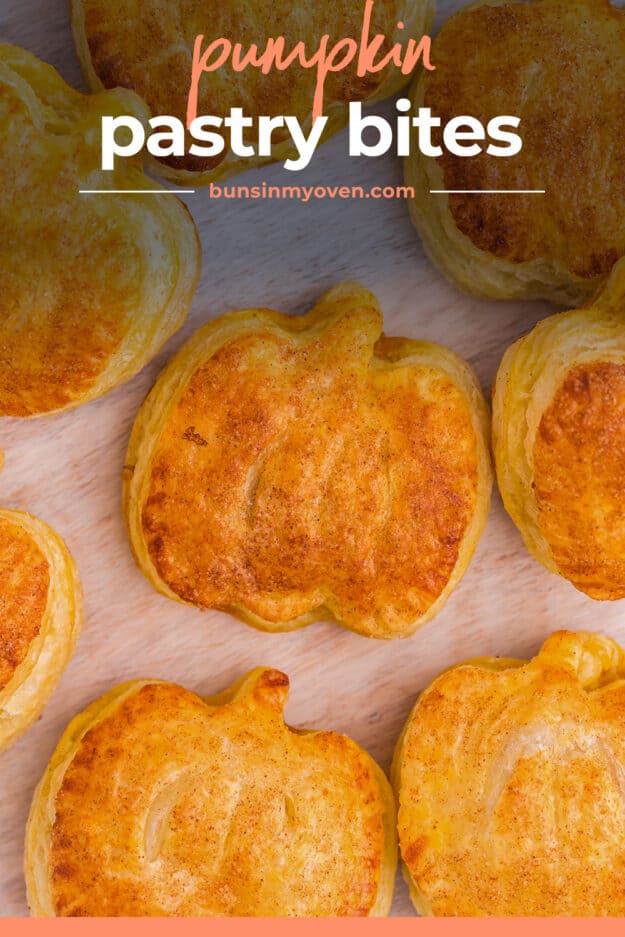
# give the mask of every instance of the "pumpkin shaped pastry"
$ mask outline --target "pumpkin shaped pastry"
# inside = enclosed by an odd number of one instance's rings
[[[453,118],[471,114],[486,128],[491,120],[506,114],[521,119],[517,132],[524,146],[516,156],[501,155],[507,144],[492,138],[477,141],[483,153],[471,157],[454,155],[444,146],[442,156],[423,156],[415,143],[406,162],[406,179],[416,190],[410,209],[426,248],[441,270],[466,291],[490,298],[546,298],[571,307],[583,304],[605,280],[615,262],[625,254],[625,178],[621,170],[625,159],[625,100],[621,91],[625,81],[625,14],[606,0],[484,0],[460,10],[442,27],[431,52],[436,71],[423,73],[413,92],[414,109],[428,106],[444,126]],[[544,190],[545,194],[463,194],[457,190]],[[499,148],[499,156],[485,152],[491,142]],[[464,139],[462,147],[476,146],[476,138]],[[443,146],[440,129],[433,138],[435,144]],[[456,192],[450,195],[430,194],[439,191]]]
[[[130,441],[125,472],[124,506],[130,540],[137,562],[154,587],[167,596],[203,608],[222,608],[261,629],[275,632],[329,619],[369,637],[405,637],[434,615],[465,572],[486,520],[491,486],[486,407],[472,372],[459,357],[435,344],[382,336],[382,316],[374,295],[349,282],[330,290],[307,316],[291,317],[264,309],[250,309],[225,315],[202,328],[172,361],[141,408]]]
[[[0,510],[0,751],[8,747],[39,717],[71,657],[82,625],[82,604],[77,572],[68,550],[59,536],[41,520],[20,512]]]
[[[439,916],[622,916],[625,912],[625,802],[622,789],[625,772],[625,652],[611,639],[588,633],[559,632],[551,636],[531,662],[491,658],[465,663],[443,673],[422,693],[406,725],[395,756],[393,774],[399,797],[398,817],[400,846],[413,901],[420,913]]]
[[[504,357],[495,383],[493,413],[494,447],[499,485],[506,508],[522,534],[528,549],[546,568],[567,578],[575,587],[595,599],[619,599],[625,597],[625,491],[623,480],[625,441],[625,261],[616,266],[607,287],[591,306],[549,317],[511,347]]]
[[[227,118],[232,108],[239,108],[256,123],[259,116],[296,116],[306,137],[311,133],[313,102],[317,93],[318,51],[327,42],[326,56],[339,43],[323,87],[323,113],[328,119],[324,133],[327,137],[346,126],[350,101],[375,102],[394,95],[411,79],[394,64],[360,77],[357,73],[358,55],[347,68],[339,68],[347,53],[346,42],[362,42],[364,3],[351,0],[277,3],[273,0],[228,0],[220,3],[191,0],[72,0],[74,38],[86,81],[93,90],[121,86],[131,88],[145,100],[154,116],[170,115],[187,124],[194,49],[198,35],[202,37],[201,51],[208,54],[208,64],[222,63],[218,69],[203,74],[198,85],[197,114]],[[186,154],[152,161],[152,170],[181,184],[208,184],[275,160],[284,161],[297,154],[288,131],[283,128],[272,132],[270,155],[243,156],[234,153],[227,138],[223,150],[218,155],[202,156],[190,154],[191,138],[187,141]],[[369,36],[387,36],[375,57],[376,64],[396,46],[402,49],[401,60],[410,40],[418,44],[434,20],[434,0],[376,0],[371,9]],[[250,59],[259,60],[270,44],[285,67],[276,68],[274,55],[268,69],[244,64]],[[244,142],[255,143],[253,131],[244,130]],[[224,42],[232,48],[232,55],[224,57]],[[244,63],[243,68],[233,68],[233,57]],[[309,66],[300,65],[302,51]]]
[[[289,679],[278,671],[259,668],[219,696],[206,700],[174,684],[142,680],[116,687],[70,723],[34,796],[26,837],[26,875],[31,913],[46,916],[375,916],[387,914],[392,900],[396,862],[395,812],[392,791],[379,766],[352,740],[333,732],[292,730],[284,724],[283,709],[288,693]]]
[[[80,196],[79,190],[108,189],[141,190],[154,187],[136,160],[127,162],[113,173],[100,172],[101,116],[129,114],[145,119],[145,107],[133,93],[121,90],[86,97],[70,88],[52,68],[16,46],[0,45],[0,186],[0,228],[5,233],[0,242],[0,416],[28,417],[64,410],[96,398],[135,375],[184,321],[199,273],[199,248],[195,227],[185,207],[174,196]]]

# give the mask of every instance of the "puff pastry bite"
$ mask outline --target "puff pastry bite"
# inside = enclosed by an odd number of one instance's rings
[[[26,875],[31,913],[42,916],[379,916],[387,914],[392,900],[396,862],[395,808],[391,788],[377,763],[349,738],[332,732],[291,730],[284,722],[283,709],[288,695],[289,679],[281,672],[259,667],[218,697],[204,699],[176,685],[158,681],[135,681],[113,689],[70,723],[33,798],[26,839]]]
[[[100,173],[100,116],[130,114],[145,119],[145,107],[133,93],[121,90],[87,97],[69,88],[52,68],[19,48],[0,44],[0,189],[0,229],[11,234],[0,239],[0,415],[27,417],[69,409],[101,395],[138,373],[185,318],[199,273],[199,246],[194,225],[184,206],[175,197],[109,196],[79,196],[79,189],[154,189],[138,161],[127,161],[114,173]]]
[[[507,350],[496,378],[493,406],[493,433],[498,482],[506,508],[520,531],[529,550],[548,569],[565,577],[578,589],[595,599],[619,599],[625,597],[625,494],[623,483],[625,440],[625,318],[622,305],[625,294],[625,261],[615,267],[606,288],[591,306],[552,316]]]
[[[242,44],[244,55],[253,41],[261,54],[270,38],[285,37],[286,56],[303,41],[310,60],[324,35],[330,36],[328,49],[348,37],[360,42],[363,22],[364,3],[347,0],[314,0],[308,3],[276,3],[272,0],[229,0],[221,3],[187,0],[72,0],[74,38],[86,81],[93,90],[120,85],[133,89],[145,100],[154,115],[170,115],[186,121],[195,37],[204,35],[203,49],[222,38]],[[312,107],[316,84],[316,68],[304,69],[295,61],[285,72],[273,68],[266,75],[251,67],[236,73],[229,59],[219,70],[203,76],[199,86],[198,115],[227,116],[233,107],[242,107],[247,117],[294,115],[307,136],[310,132]],[[346,125],[350,100],[372,103],[394,95],[411,80],[395,66],[358,78],[355,65],[329,75],[325,84],[324,113],[327,117],[326,138]],[[182,184],[200,185],[228,178],[234,174],[276,160],[283,161],[295,155],[289,133],[274,132],[271,157],[239,157],[227,148],[217,156],[207,158],[190,155],[151,162],[160,175]],[[434,18],[434,0],[375,0],[370,33],[390,37],[386,49],[398,42],[403,48],[410,38],[418,39],[429,30]]]
[[[227,314],[202,328],[172,361],[141,408],[130,440],[124,483],[124,506],[130,541],[139,566],[157,590],[170,597],[203,608],[222,608],[261,629],[280,632],[328,618],[364,635],[380,638],[405,637],[435,614],[465,572],[484,525],[489,507],[491,470],[486,439],[488,416],[476,379],[466,363],[451,352],[432,344],[382,335],[382,316],[375,296],[356,284],[347,283],[330,290],[307,316],[291,317],[261,308]]]
[[[484,154],[469,158],[446,153],[440,158],[424,157],[416,147],[406,163],[406,179],[417,192],[410,207],[412,218],[431,256],[444,273],[466,291],[490,298],[547,298],[572,307],[584,303],[606,278],[615,262],[625,254],[625,181],[621,170],[625,159],[625,101],[621,90],[625,82],[625,15],[607,0],[487,0],[469,5],[448,20],[435,41],[431,56],[437,70],[422,75],[413,92],[414,107],[426,106],[445,123],[453,117],[469,114],[485,125],[500,114],[519,117],[523,150],[515,157],[500,157]],[[545,190],[546,195],[430,195],[430,190]]]
[[[419,699],[407,723],[396,753],[393,774],[399,797],[398,819],[400,847],[414,904],[421,914],[471,916],[600,916],[625,914],[625,821],[623,779],[625,775],[625,652],[611,639],[588,633],[559,632],[551,636],[534,659],[528,662],[490,658],[459,665],[439,676]]]
[[[25,513],[0,509],[0,752],[12,744],[40,715],[71,657],[82,625],[82,606],[78,575],[71,557],[62,539],[45,523]]]

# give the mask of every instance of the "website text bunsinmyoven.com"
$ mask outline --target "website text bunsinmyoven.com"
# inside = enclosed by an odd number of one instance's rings
[[[331,199],[372,199],[376,200],[393,199],[411,199],[415,197],[414,187],[402,185],[373,186],[369,187],[338,185],[270,185],[264,182],[257,185],[221,184],[212,183],[207,187],[211,199],[244,199],[256,200],[260,199],[297,200],[306,203],[312,200]]]

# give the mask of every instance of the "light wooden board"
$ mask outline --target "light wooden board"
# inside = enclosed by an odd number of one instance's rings
[[[330,728],[350,734],[388,768],[395,742],[418,691],[446,666],[475,655],[529,656],[550,632],[560,627],[598,629],[625,641],[623,604],[595,604],[531,560],[495,494],[490,521],[468,574],[437,619],[406,642],[380,643],[356,636],[328,623],[287,635],[265,636],[221,613],[201,613],[174,603],[155,593],[136,569],[127,546],[120,508],[120,478],[129,432],[138,407],[165,362],[187,336],[212,316],[233,308],[263,305],[303,313],[324,290],[342,279],[358,279],[378,294],[385,312],[387,332],[445,342],[473,363],[485,388],[489,389],[505,347],[551,310],[543,304],[488,303],[466,297],[444,281],[427,260],[402,202],[211,202],[205,191],[188,200],[202,235],[204,272],[186,327],[138,378],[101,401],[60,417],[29,422],[5,421],[0,424],[0,444],[6,459],[0,478],[1,505],[31,511],[52,524],[67,540],[80,568],[85,593],[86,627],[74,659],[41,720],[12,749],[0,756],[0,915],[27,914],[22,870],[24,829],[32,793],[67,722],[90,701],[120,681],[147,675],[176,681],[203,694],[215,693],[254,665],[269,664],[287,671],[293,685],[286,715],[293,725]],[[0,38],[24,46],[56,66],[68,81],[82,87],[69,29],[68,3],[45,0],[0,1]],[[311,166],[297,179],[304,184],[387,184],[401,181],[401,166],[395,158],[349,160],[345,132],[319,150]],[[274,166],[248,175],[245,181],[293,182],[293,174]],[[398,876],[394,914],[412,914],[405,886]],[[442,0],[438,21],[463,4]]]

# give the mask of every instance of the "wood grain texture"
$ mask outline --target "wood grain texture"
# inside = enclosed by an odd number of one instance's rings
[[[59,417],[31,422],[5,421],[0,424],[0,445],[6,456],[0,479],[0,503],[5,507],[32,511],[63,534],[79,565],[85,592],[86,626],[75,657],[40,722],[0,759],[0,915],[27,914],[22,868],[24,830],[32,793],[63,729],[77,711],[120,681],[149,676],[175,681],[204,694],[217,692],[254,665],[269,665],[287,671],[293,684],[286,715],[292,725],[329,728],[349,733],[387,768],[401,727],[420,688],[445,667],[471,656],[495,654],[529,656],[552,630],[563,627],[602,631],[624,642],[623,603],[597,604],[542,569],[528,554],[496,495],[489,523],[470,571],[441,614],[406,642],[377,643],[324,623],[287,635],[260,634],[225,615],[179,606],[155,593],[135,567],[128,548],[120,508],[122,466],[130,428],[140,404],[166,360],[192,331],[215,315],[232,308],[267,305],[284,311],[303,312],[330,286],[345,278],[360,280],[378,295],[386,316],[386,332],[440,341],[466,357],[476,368],[485,388],[490,387],[505,347],[551,310],[545,304],[489,303],[464,296],[446,283],[425,257],[402,202],[380,201],[257,202],[211,201],[204,190],[188,200],[200,229],[204,252],[204,272],[188,323],[161,355],[132,382],[98,402]],[[68,4],[39,0],[0,2],[0,38],[23,46],[54,64],[68,81],[83,87],[70,37]],[[309,168],[296,180],[304,184],[383,184],[401,181],[401,165],[395,158],[349,160],[345,132],[321,148]],[[276,166],[239,177],[246,182],[293,183],[293,175]],[[404,883],[398,880],[394,909],[395,914],[413,914]],[[440,2],[439,21],[462,3]]]

